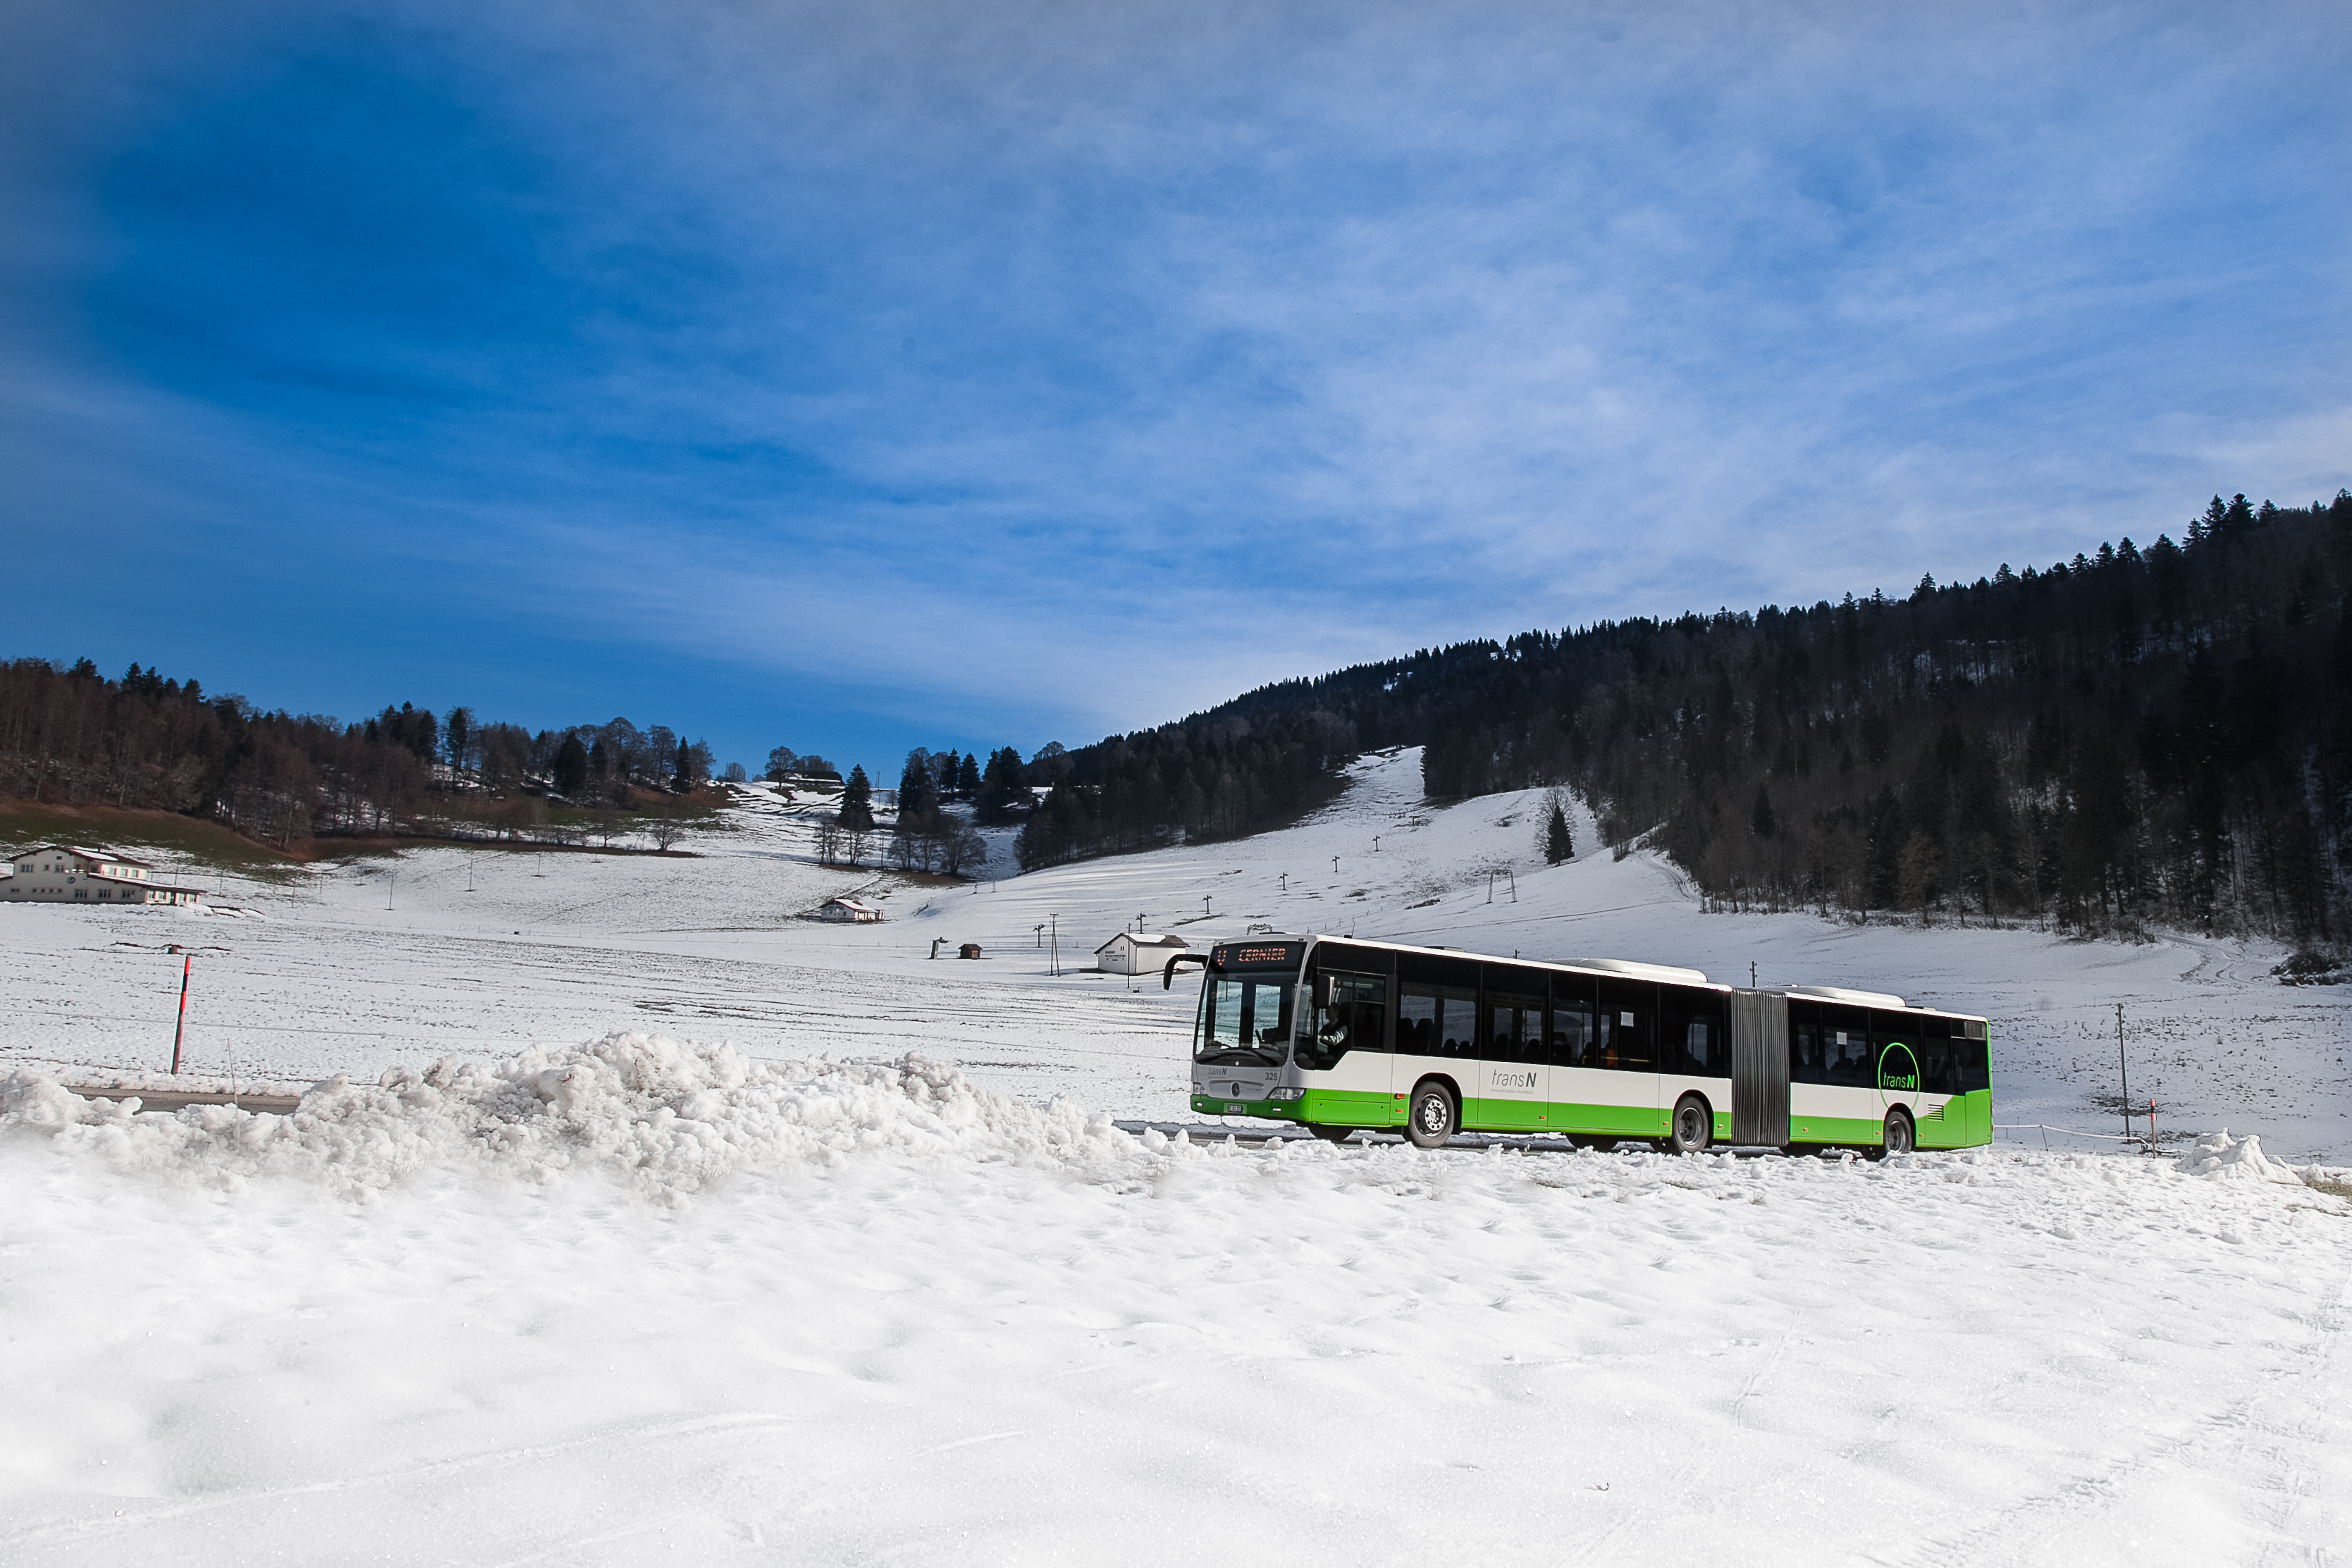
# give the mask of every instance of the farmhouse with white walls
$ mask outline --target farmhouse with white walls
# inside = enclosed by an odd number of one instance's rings
[[[16,852],[10,860],[10,874],[0,878],[0,903],[68,902],[118,905],[193,905],[202,903],[202,890],[158,883],[149,863],[105,848],[52,845]]]

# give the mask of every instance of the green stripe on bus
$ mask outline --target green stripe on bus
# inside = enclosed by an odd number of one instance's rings
[[[1298,1118],[1310,1123],[1361,1127],[1381,1127],[1402,1124],[1406,1118],[1406,1103],[1386,1092],[1372,1091],[1350,1091],[1308,1088],[1299,1104]]]

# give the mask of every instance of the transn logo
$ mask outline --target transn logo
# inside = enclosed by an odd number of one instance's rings
[[[1501,1089],[1532,1090],[1536,1085],[1536,1074],[1533,1071],[1497,1071],[1490,1073],[1490,1087]]]

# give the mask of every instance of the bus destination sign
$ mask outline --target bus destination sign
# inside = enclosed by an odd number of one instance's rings
[[[1214,967],[1219,968],[1236,967],[1286,967],[1297,965],[1301,950],[1297,943],[1220,946],[1213,955]]]

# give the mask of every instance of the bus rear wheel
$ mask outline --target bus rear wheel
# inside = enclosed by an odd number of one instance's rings
[[[1452,1092],[1442,1082],[1427,1082],[1416,1087],[1411,1102],[1406,1131],[1409,1140],[1417,1147],[1427,1149],[1442,1147],[1451,1140],[1458,1127],[1457,1107]]]
[[[1676,1103],[1664,1144],[1667,1153],[1682,1154],[1703,1152],[1711,1143],[1712,1117],[1706,1103],[1697,1094],[1686,1094]]]
[[[1883,1155],[1903,1155],[1914,1152],[1916,1145],[1914,1125],[1907,1113],[1899,1109],[1887,1113],[1883,1132]]]

